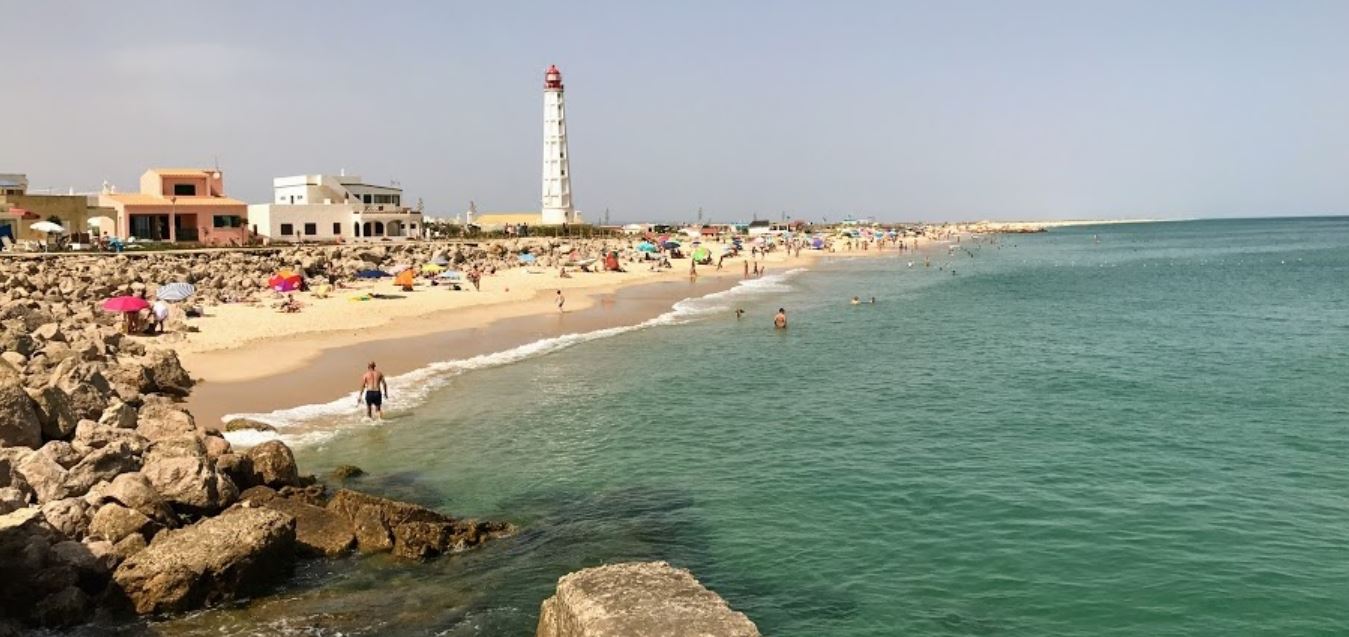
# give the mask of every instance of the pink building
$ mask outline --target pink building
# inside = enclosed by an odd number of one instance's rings
[[[217,170],[189,169],[151,169],[142,174],[139,193],[100,195],[100,205],[114,209],[117,214],[117,237],[151,241],[195,242],[207,245],[242,245],[248,241],[247,218],[247,203],[224,196],[222,174]]]

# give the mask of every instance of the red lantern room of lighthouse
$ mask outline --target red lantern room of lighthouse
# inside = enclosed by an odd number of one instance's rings
[[[555,65],[550,65],[546,71],[544,88],[547,90],[558,91],[562,91],[563,87],[561,73]]]

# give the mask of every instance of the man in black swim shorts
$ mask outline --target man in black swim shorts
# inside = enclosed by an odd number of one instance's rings
[[[358,392],[357,400],[358,406],[364,399],[367,409],[367,417],[377,417],[382,419],[382,399],[388,395],[388,387],[383,373],[377,370],[375,362],[370,362],[365,373],[362,377],[360,390]]]

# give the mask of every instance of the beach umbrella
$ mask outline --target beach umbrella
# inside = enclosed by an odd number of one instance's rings
[[[440,273],[437,278],[448,280],[457,280],[461,278],[462,274],[460,271],[447,270]]]
[[[637,246],[637,250],[641,252],[645,252],[652,253],[656,252],[660,249],[657,246],[647,241],[641,241]]]
[[[667,249],[677,249],[682,245],[678,242],[674,241],[665,241],[662,246]]]
[[[534,263],[536,259],[535,255],[528,253],[522,253],[518,255],[519,260],[523,263],[528,264]]]
[[[389,273],[382,270],[372,269],[367,269],[356,272],[356,277],[363,279],[373,279],[391,276]]]
[[[445,270],[445,266],[441,264],[431,263],[427,263],[422,266],[421,271],[428,274],[434,274],[439,273]]]
[[[443,254],[439,254],[432,259],[431,263],[436,265],[443,266],[447,266],[450,264],[450,260]]]
[[[696,260],[702,260],[710,258],[710,251],[705,247],[697,247],[692,254],[692,258]]]
[[[396,275],[404,271],[411,269],[413,267],[409,264],[405,263],[399,263],[385,269],[387,272],[393,275]]]
[[[272,289],[278,292],[290,292],[299,288],[303,278],[297,274],[288,274],[290,275],[277,274],[269,279],[268,286]]]
[[[167,301],[181,301],[186,299],[195,293],[195,287],[189,283],[183,282],[175,282],[160,286],[156,292],[155,296],[159,299]]]
[[[406,269],[399,273],[395,278],[395,284],[401,287],[411,287],[414,283],[414,272],[410,269]]]
[[[812,240],[812,248],[817,249],[823,249],[825,241],[821,238],[817,237]]]
[[[139,311],[149,307],[149,303],[144,299],[136,296],[121,296],[106,299],[101,306],[103,310],[111,312],[130,313]]]
[[[58,233],[64,233],[65,229],[58,224],[47,221],[40,221],[30,225],[30,229],[47,234]]]

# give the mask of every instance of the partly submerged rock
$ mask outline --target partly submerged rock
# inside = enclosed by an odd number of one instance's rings
[[[210,606],[261,591],[289,573],[293,563],[295,536],[295,518],[267,508],[234,507],[215,517],[181,529],[160,532],[149,546],[126,559],[113,574],[114,584],[136,612],[142,614],[191,610]]]
[[[760,633],[754,623],[742,613],[732,610],[722,598],[699,583],[688,570],[675,568],[665,562],[631,562],[590,568],[566,575],[559,579],[555,595],[542,602],[536,637],[622,637],[636,635],[647,637],[758,637]]]

